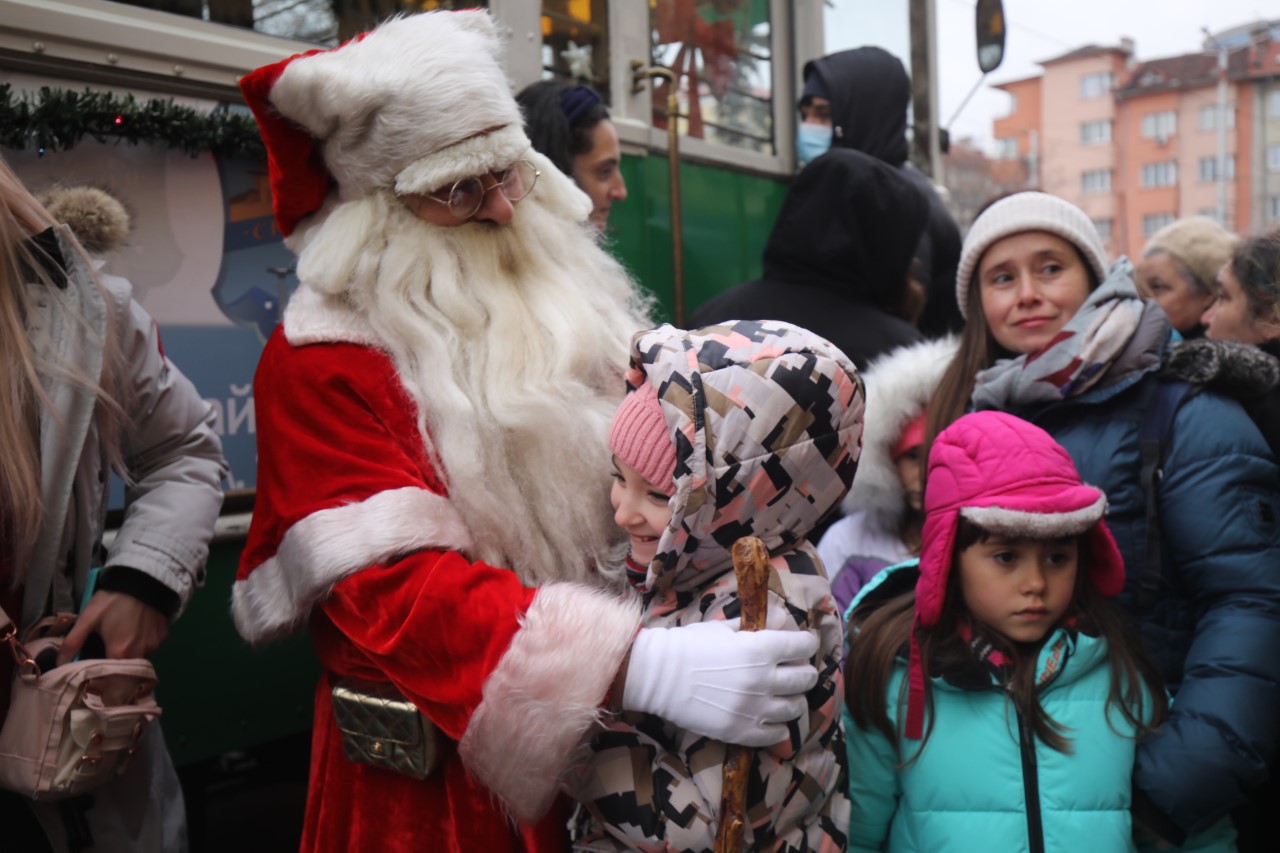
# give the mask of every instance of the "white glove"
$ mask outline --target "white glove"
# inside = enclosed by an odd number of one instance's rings
[[[729,743],[755,747],[772,746],[788,737],[787,723],[800,717],[808,709],[805,693],[817,684],[818,672],[810,661],[818,649],[818,639],[809,632],[770,630],[742,633],[726,621],[712,621],[670,628],[641,629],[633,642],[623,695],[623,709],[653,714],[694,733]]]

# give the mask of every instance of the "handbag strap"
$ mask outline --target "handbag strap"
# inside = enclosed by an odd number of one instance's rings
[[[0,641],[8,645],[19,672],[24,675],[29,674],[39,675],[39,667],[35,660],[31,657],[18,637],[18,630],[17,625],[0,606]]]

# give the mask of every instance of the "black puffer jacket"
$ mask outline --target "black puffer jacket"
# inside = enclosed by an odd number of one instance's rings
[[[914,252],[926,272],[929,299],[917,326],[927,337],[938,337],[949,332],[958,332],[963,326],[955,295],[955,277],[961,249],[960,230],[926,176],[908,162],[907,115],[912,86],[901,60],[881,48],[870,46],[834,53],[804,65],[804,79],[815,73],[823,82],[830,98],[833,123],[832,148],[848,148],[866,153],[896,167],[927,195],[929,203],[928,225]]]
[[[737,286],[710,299],[691,314],[693,328],[727,320],[783,320],[808,329],[837,345],[861,370],[878,355],[921,338],[914,327],[890,313],[901,306],[910,262],[927,217],[928,201],[901,172],[873,158],[851,150],[834,150],[814,160],[793,180],[763,254],[764,277]]]

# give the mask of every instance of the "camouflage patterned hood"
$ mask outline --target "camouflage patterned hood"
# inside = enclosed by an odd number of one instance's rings
[[[647,380],[655,387],[677,449],[672,521],[661,538],[647,579],[649,590],[694,588],[731,566],[730,547],[744,535],[760,535],[771,553],[796,545],[842,499],[852,482],[861,446],[865,389],[851,361],[835,346],[804,329],[779,321],[735,321],[686,332],[667,325],[635,335],[627,384],[632,388]]]

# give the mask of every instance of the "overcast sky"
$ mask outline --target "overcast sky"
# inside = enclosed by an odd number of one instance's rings
[[[1117,44],[1123,35],[1135,39],[1138,61],[1202,50],[1202,26],[1218,31],[1263,18],[1267,10],[1273,18],[1280,15],[1274,0],[1060,0],[1003,0],[1008,27],[1004,63],[987,78],[991,84],[1037,75],[1040,62],[1086,44]],[[868,44],[878,44],[900,56],[910,69],[906,0],[828,0],[824,20],[826,45],[828,52]],[[975,56],[974,0],[935,0],[938,19],[938,52],[941,71],[939,120],[946,126],[980,76]],[[984,83],[951,125],[952,138],[971,136],[990,143],[992,120],[1008,113],[1009,97]]]

